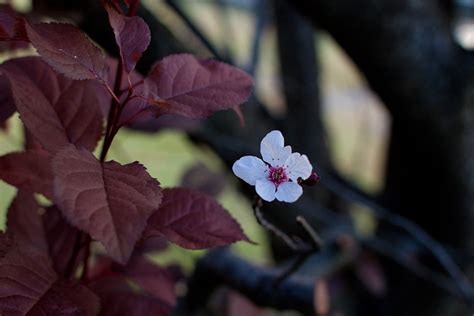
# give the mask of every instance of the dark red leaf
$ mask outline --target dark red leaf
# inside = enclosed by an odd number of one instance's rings
[[[104,245],[110,256],[119,262],[126,263],[146,224],[147,219],[160,204],[162,195],[158,181],[150,176],[142,165],[137,162],[125,165],[121,165],[114,161],[101,163],[88,151],[77,149],[71,145],[57,153],[53,160],[54,186],[55,201],[69,222],[89,234]]]
[[[112,26],[114,33],[116,42],[119,48],[122,62],[124,68],[127,73],[131,72],[135,67],[142,54],[146,49],[150,42],[150,31],[148,26],[142,18],[137,16],[129,17],[123,15],[119,13],[110,5],[106,5],[105,7],[108,13],[110,25]]]
[[[131,289],[126,280],[122,277],[107,276],[95,281],[91,284],[91,288],[100,296],[102,305],[101,314],[103,316],[120,316],[124,315],[131,316],[154,315],[159,316],[167,316],[171,314],[166,306],[158,299],[137,293]]]
[[[100,308],[100,301],[99,297],[86,287],[69,280],[60,280],[55,282],[34,308],[27,315],[56,315],[73,316],[80,315],[89,316],[98,315]]]
[[[51,158],[49,154],[45,152],[31,150],[26,152],[16,153],[11,153],[0,157],[0,179],[20,189],[32,192],[41,193],[52,200],[53,195],[53,176],[51,168]]]
[[[95,95],[96,87],[93,82],[72,80],[56,73],[39,57],[29,57],[6,61],[0,68],[10,82],[16,106],[25,125],[34,136],[47,150],[56,151],[68,143],[72,143],[93,150],[102,134],[102,117],[97,97]]]
[[[11,40],[15,40],[28,41],[28,39],[25,28],[25,20],[11,8],[8,6],[0,6],[0,41]]]
[[[145,315],[164,316],[172,315],[163,305],[160,301],[154,298],[134,293],[130,291],[129,293],[125,292],[114,292],[101,295],[101,301],[104,307],[101,312],[101,316],[121,316],[125,315],[130,316],[141,316]]]
[[[87,279],[91,282],[95,281],[95,280],[110,276],[118,277],[115,272],[113,272],[111,268],[115,263],[110,257],[102,255],[95,255],[94,258],[94,264],[89,266],[87,273]]]
[[[53,206],[48,208],[42,217],[47,243],[48,243],[49,251],[55,269],[60,275],[65,275],[71,260],[76,242],[81,242],[77,240],[80,236],[79,231],[68,223],[62,215],[60,211],[56,206]],[[73,270],[80,263],[84,253],[84,248],[82,248],[77,256],[76,261],[72,263]]]
[[[243,232],[239,224],[212,198],[203,193],[183,188],[163,189],[163,200],[160,208],[155,211],[148,221],[147,227],[144,233],[145,238],[156,236],[163,236],[169,240],[185,248],[194,249],[202,249],[217,246],[226,245],[241,240],[249,240]]]
[[[3,91],[0,95],[0,123],[4,122],[14,114],[16,110],[13,99],[12,95],[10,92],[10,85],[8,79],[4,76],[0,76],[0,91]]]
[[[123,274],[128,277],[150,295],[161,300],[167,306],[171,309],[176,306],[175,281],[170,272],[163,268],[151,262],[142,256],[134,256],[125,267],[116,266],[114,270]]]
[[[174,114],[192,118],[204,118],[217,111],[235,108],[247,100],[251,93],[252,85],[252,78],[243,71],[230,65],[213,60],[199,60],[188,54],[180,54],[167,57],[155,64],[146,79],[153,100],[151,106],[156,115],[167,114]]]
[[[39,143],[30,131],[23,125],[24,141],[24,142],[23,146],[26,151],[30,150],[33,151],[41,152],[47,154],[49,154],[49,152],[45,150],[43,146]]]
[[[54,69],[70,78],[78,80],[87,79],[97,79],[105,84],[107,81],[108,69],[104,55],[102,51],[90,41],[88,37],[79,29],[71,24],[57,23],[41,23],[35,24],[27,23],[26,28],[29,39],[38,52]]]
[[[41,221],[40,220],[39,207],[33,195],[29,193],[20,190],[11,204],[7,214],[7,223],[8,233],[12,235],[17,243],[22,247],[35,248],[41,253],[47,254],[48,248],[45,240],[45,236]]]
[[[97,297],[85,287],[61,280],[53,268],[47,250],[39,214],[36,212],[37,206],[32,197],[20,192],[10,208],[8,216],[8,233],[0,235],[0,315],[97,315],[99,307],[99,302]]]

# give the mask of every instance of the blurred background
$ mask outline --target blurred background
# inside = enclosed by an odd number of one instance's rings
[[[119,133],[108,158],[123,162],[140,160],[165,187],[180,185],[197,188],[215,196],[241,224],[245,231],[258,245],[240,243],[231,247],[233,252],[263,273],[270,266],[284,269],[294,262],[296,254],[258,224],[252,210],[253,189],[238,182],[229,168],[236,159],[248,154],[258,154],[261,138],[272,129],[282,130],[288,144],[299,152],[307,154],[321,178],[321,183],[305,190],[304,197],[293,205],[274,202],[263,207],[264,215],[282,230],[303,240],[308,239],[294,218],[301,214],[322,237],[325,246],[306,260],[293,275],[316,287],[306,306],[297,307],[257,299],[230,278],[217,285],[193,312],[209,315],[297,315],[301,314],[342,315],[468,315],[473,312],[473,291],[461,269],[469,274],[472,265],[474,198],[474,118],[473,114],[474,62],[474,0],[373,0],[367,1],[339,0],[143,0],[139,13],[151,27],[152,42],[137,69],[145,74],[154,61],[172,53],[190,52],[204,58],[213,57],[240,67],[254,76],[254,95],[242,108],[247,123],[242,127],[235,113],[218,113],[206,122],[194,122],[172,117],[143,122]],[[78,24],[99,45],[112,55],[117,54],[112,33],[98,1],[14,0],[9,2],[20,12]],[[152,259],[164,264],[179,263],[188,275],[193,275],[196,263],[208,255],[203,251],[188,251],[172,246]],[[23,143],[22,127],[17,115],[0,132],[0,154],[21,150]],[[0,211],[5,212],[15,192],[12,187],[0,181]],[[27,48],[0,53],[1,61],[14,57],[35,54]],[[193,290],[193,285],[183,284],[180,293]],[[5,229],[3,212],[0,228]],[[425,231],[435,239],[424,236]]]

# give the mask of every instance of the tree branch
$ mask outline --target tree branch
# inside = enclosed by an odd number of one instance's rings
[[[177,315],[187,315],[200,309],[215,289],[221,285],[227,286],[241,293],[256,304],[281,310],[294,310],[309,314],[314,313],[313,300],[314,283],[315,279],[322,278],[335,269],[333,268],[342,266],[351,260],[353,254],[338,251],[330,247],[315,256],[315,260],[321,262],[321,267],[327,267],[319,271],[317,276],[307,277],[292,275],[280,283],[277,287],[272,286],[282,273],[281,269],[268,268],[256,266],[233,254],[226,248],[213,250],[198,261],[194,272],[188,284],[188,295],[179,302]]]

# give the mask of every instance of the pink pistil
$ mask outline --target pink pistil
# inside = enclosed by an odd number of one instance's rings
[[[286,182],[289,180],[289,179],[284,168],[282,167],[269,167],[268,178],[268,180],[274,183],[277,188],[281,183]]]

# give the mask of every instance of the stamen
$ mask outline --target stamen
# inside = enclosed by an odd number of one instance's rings
[[[287,182],[289,178],[288,177],[286,173],[286,171],[284,167],[269,167],[268,180],[269,180],[274,183],[277,188],[281,183],[286,182]]]

